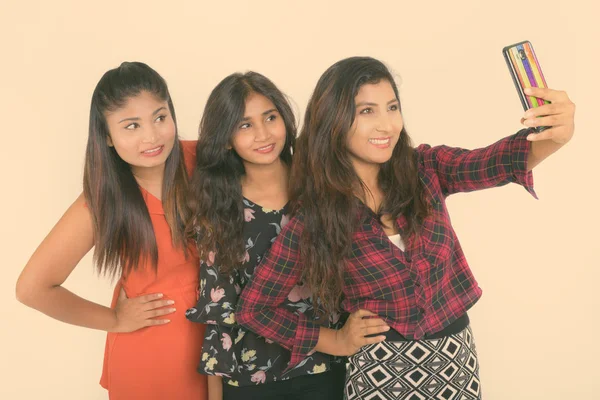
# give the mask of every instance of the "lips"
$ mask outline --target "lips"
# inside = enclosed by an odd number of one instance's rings
[[[375,147],[382,148],[386,148],[390,146],[391,141],[391,137],[383,137],[381,138],[372,138],[368,140],[370,144],[374,145]]]
[[[253,151],[255,151],[262,154],[266,154],[269,153],[274,150],[275,146],[275,143],[271,143],[271,144],[258,148]]]
[[[155,147],[145,150],[141,152],[143,156],[152,157],[162,153],[163,149],[164,149],[164,145],[160,145],[160,146]]]

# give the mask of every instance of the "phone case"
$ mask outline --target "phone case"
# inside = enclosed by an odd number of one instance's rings
[[[524,110],[540,106],[550,102],[531,96],[526,96],[523,90],[528,87],[536,87],[547,88],[546,82],[532,45],[529,41],[524,41],[503,48],[503,54],[522,103]]]

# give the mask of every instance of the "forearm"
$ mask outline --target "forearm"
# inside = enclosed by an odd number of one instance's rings
[[[554,153],[561,148],[564,144],[555,142],[551,140],[542,140],[538,141],[532,142],[530,151],[528,155],[527,164],[527,170],[530,171],[538,165],[545,159]]]
[[[210,375],[208,377],[208,400],[223,400],[223,387],[222,378],[218,376]]]
[[[54,287],[40,290],[34,295],[27,296],[22,302],[26,305],[39,311],[57,320],[70,324],[98,330],[111,331],[115,329],[117,320],[114,310],[82,298],[73,293],[61,286]]]
[[[338,345],[337,336],[338,331],[336,330],[323,327],[320,327],[319,337],[315,350],[319,352],[336,356],[342,355]]]

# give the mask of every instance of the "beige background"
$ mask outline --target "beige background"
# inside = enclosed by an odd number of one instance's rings
[[[13,288],[19,272],[42,239],[80,191],[90,96],[102,73],[127,59],[147,62],[166,78],[173,96],[182,137],[194,139],[205,100],[218,81],[231,72],[252,69],[267,75],[294,99],[300,114],[319,75],[335,61],[351,55],[370,55],[383,60],[398,74],[406,124],[416,142],[480,147],[518,130],[522,110],[501,54],[501,47],[525,39],[532,40],[550,86],[566,90],[578,106],[576,135],[570,144],[534,171],[539,202],[517,186],[458,196],[448,200],[453,222],[485,296],[470,313],[479,351],[485,399],[600,399],[598,257],[592,248],[598,246],[597,154],[600,145],[598,123],[592,123],[598,90],[598,28],[591,0],[505,1],[361,1],[311,2],[261,1],[185,2],[119,1],[88,2],[59,0],[0,2],[1,73],[0,77],[2,208],[4,217],[0,227],[3,261],[0,271],[1,318],[0,389],[1,399],[107,399],[99,384],[105,333],[60,324],[16,302]],[[88,255],[65,284],[68,288],[89,299],[105,304],[109,303],[111,283],[95,275]]]

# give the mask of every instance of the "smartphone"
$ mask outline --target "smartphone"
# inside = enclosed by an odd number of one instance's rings
[[[525,111],[529,109],[541,106],[545,104],[550,104],[550,102],[543,99],[525,95],[524,89],[528,87],[536,87],[547,88],[547,84],[532,45],[529,41],[524,41],[504,47],[502,52],[506,62],[513,81],[517,90],[520,100]],[[550,127],[537,127],[535,131],[540,132]]]

